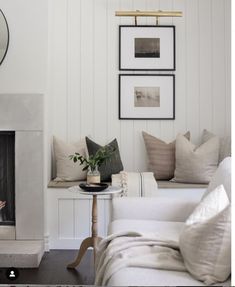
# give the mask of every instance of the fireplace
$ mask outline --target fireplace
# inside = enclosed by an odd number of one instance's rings
[[[43,96],[39,94],[0,94],[0,201],[7,204],[0,204],[0,268],[5,267],[27,267],[32,268],[38,266],[42,257],[44,250],[44,211],[43,204],[44,184],[43,161],[44,157],[43,150],[44,143],[43,130],[44,125],[43,120]]]
[[[0,225],[15,225],[15,131],[0,131]]]

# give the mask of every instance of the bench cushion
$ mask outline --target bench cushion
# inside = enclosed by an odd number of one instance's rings
[[[157,181],[158,185],[158,188],[162,188],[175,189],[191,189],[196,188],[194,189],[203,188],[207,188],[208,184],[196,184],[182,183],[178,183],[169,181],[165,181],[161,180],[162,181]],[[85,181],[63,181],[59,182],[52,180],[48,183],[48,188],[68,188],[74,186],[76,186]]]

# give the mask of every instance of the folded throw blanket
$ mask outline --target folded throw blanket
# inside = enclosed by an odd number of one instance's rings
[[[113,174],[112,177],[112,185],[115,186],[122,187],[123,191],[122,196],[134,197],[149,196],[154,196],[157,194],[158,186],[156,181],[152,172],[129,172],[123,171],[118,174]]]
[[[186,271],[181,254],[179,253],[178,241],[173,241],[168,238],[162,238],[158,233],[147,233],[143,234],[135,232],[122,232],[120,233],[111,235],[102,240],[99,244],[97,248],[96,261],[95,265],[96,273],[95,285],[107,285],[110,278],[113,275],[121,269],[128,267],[136,267],[151,268],[172,270],[179,271]]]

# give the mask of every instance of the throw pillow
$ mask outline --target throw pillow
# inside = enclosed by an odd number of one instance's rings
[[[176,139],[176,159],[175,180],[176,182],[195,183],[208,183],[211,179],[216,169],[218,164],[219,148],[219,137],[213,137],[203,144],[197,147],[186,139],[184,136],[179,134]]]
[[[229,276],[231,272],[231,213],[229,201],[222,184],[202,200],[187,220],[179,238],[179,247],[184,260],[185,265],[188,271],[197,279],[204,282],[207,285],[225,281]]]
[[[56,165],[56,176],[55,181],[77,181],[86,179],[86,172],[81,170],[83,167],[69,159],[69,156],[77,152],[84,156],[85,156],[85,140],[82,140],[78,142],[74,143],[67,143],[61,140],[56,137],[53,138],[54,153]]]
[[[174,175],[175,165],[175,141],[172,142],[167,144],[167,143],[145,132],[142,132],[145,144],[148,157],[148,170],[154,173],[155,178],[158,180],[167,180],[171,179]],[[190,139],[190,132],[187,132],[184,136],[188,139]]]
[[[231,156],[231,137],[229,136],[224,137],[220,138],[220,143],[219,158],[219,162],[220,162],[225,158]],[[205,129],[203,130],[202,139],[202,143],[206,142],[207,141],[211,138],[215,136],[214,134]]]
[[[201,199],[200,203],[198,204],[192,213],[188,218],[186,221],[186,225],[190,225],[195,223],[199,223],[204,220],[208,220],[210,219],[226,208],[230,203],[226,192],[223,185],[219,185],[205,197]]]
[[[218,168],[217,169],[210,182],[206,192],[204,193],[203,198],[209,193],[217,187],[218,185],[223,184],[224,187],[228,197],[231,202],[231,157],[227,157],[220,163]]]
[[[121,159],[117,140],[115,138],[113,141],[108,144],[109,145],[115,148],[115,150],[111,157],[104,162],[99,168],[99,171],[101,175],[101,181],[111,181],[111,175],[114,174],[118,173],[123,170],[123,165]],[[86,136],[86,140],[87,148],[89,156],[91,155],[95,155],[95,154],[101,146],[93,141],[87,137]]]

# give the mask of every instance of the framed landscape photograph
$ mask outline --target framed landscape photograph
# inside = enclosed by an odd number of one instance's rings
[[[119,26],[119,70],[154,70],[171,71],[175,70],[175,26]]]
[[[128,119],[132,120],[135,119],[142,120],[154,119],[165,120],[171,120],[175,119],[175,75],[171,74],[119,74],[119,119]]]

